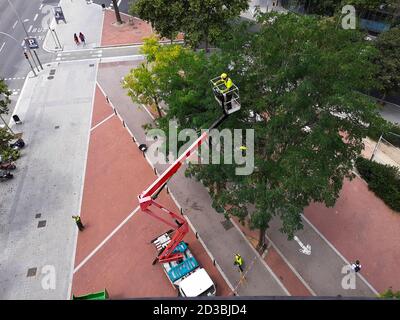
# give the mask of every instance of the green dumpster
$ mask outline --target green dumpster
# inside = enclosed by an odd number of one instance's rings
[[[72,300],[105,300],[109,298],[108,293],[106,289],[103,289],[105,290],[99,292],[78,296],[73,295],[72,298]]]

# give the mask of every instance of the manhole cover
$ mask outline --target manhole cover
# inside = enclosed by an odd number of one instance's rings
[[[41,228],[46,226],[46,220],[41,220],[43,221],[39,221],[38,226],[38,228]]]
[[[54,76],[48,76],[47,79],[50,80],[54,78]]]
[[[36,219],[41,217],[41,214],[39,213],[35,215],[35,217]]]
[[[226,231],[227,230],[228,230],[232,228],[233,226],[232,222],[229,220],[225,220],[222,222],[221,223]]]
[[[37,268],[29,268],[27,273],[27,277],[31,277],[35,276],[37,272]]]

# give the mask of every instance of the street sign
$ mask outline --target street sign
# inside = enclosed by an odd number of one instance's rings
[[[39,47],[39,45],[36,39],[31,37],[29,38],[25,38],[25,45],[31,49],[38,49]]]
[[[57,25],[59,21],[62,20],[66,23],[66,22],[63,12],[62,8],[59,5],[58,7],[54,7],[54,15],[57,23]]]

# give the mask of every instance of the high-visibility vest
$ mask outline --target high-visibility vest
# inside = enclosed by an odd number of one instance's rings
[[[226,89],[223,90],[224,93],[228,91],[230,91],[228,90],[232,87],[233,83],[232,80],[228,77],[227,79],[223,80],[224,84],[226,88]]]
[[[240,255],[236,255],[235,258],[235,263],[239,265],[240,267],[243,263],[243,260],[241,256]]]
[[[73,218],[75,221],[76,222],[80,221],[80,217],[78,216],[73,216]]]

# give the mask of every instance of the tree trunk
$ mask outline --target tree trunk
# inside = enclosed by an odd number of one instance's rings
[[[262,252],[265,246],[265,236],[266,228],[261,228],[259,231],[259,241],[257,247],[258,250],[262,250]]]
[[[161,110],[159,106],[158,100],[155,96],[154,100],[154,104],[155,102],[156,108],[160,119],[161,117],[162,119],[162,114]]]
[[[119,8],[117,2],[117,0],[112,0],[115,13],[117,21],[120,24],[124,23],[123,22],[121,18]]]

